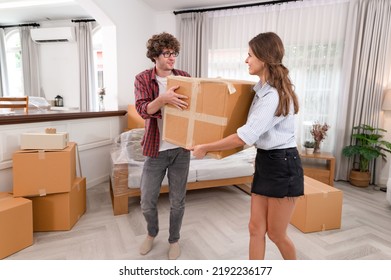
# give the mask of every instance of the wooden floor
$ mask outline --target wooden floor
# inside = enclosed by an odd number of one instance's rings
[[[153,250],[145,256],[139,255],[138,248],[146,233],[145,221],[140,211],[139,199],[135,198],[128,199],[130,214],[113,216],[108,182],[87,190],[87,211],[70,231],[56,232],[34,232],[34,244],[27,248],[8,257],[11,260],[65,260],[69,259],[80,260],[119,260],[123,259],[154,260],[167,259],[168,239],[168,223],[169,207],[167,195],[162,195],[159,200],[160,233],[155,241]],[[391,207],[385,198],[385,193],[370,187],[363,189],[354,187],[344,182],[337,182],[335,186],[344,192],[344,199],[341,229],[321,232],[304,234],[293,226],[289,225],[289,234],[296,246],[299,260],[391,260]],[[180,242],[182,250],[181,260],[246,260],[248,256],[248,243],[249,237],[247,227],[249,215],[250,196],[235,186],[189,191],[183,223]],[[281,256],[274,244],[267,240],[266,260],[280,260]]]

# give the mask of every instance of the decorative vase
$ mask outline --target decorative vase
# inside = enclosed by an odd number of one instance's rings
[[[105,110],[104,101],[104,97],[105,96],[101,95],[99,97],[99,111],[103,111]]]
[[[320,142],[315,141],[314,153],[320,153]]]

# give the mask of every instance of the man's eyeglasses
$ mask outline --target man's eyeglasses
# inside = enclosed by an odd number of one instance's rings
[[[160,53],[165,57],[163,58],[169,58],[170,56],[177,57],[179,54],[179,52],[171,52],[168,51]]]

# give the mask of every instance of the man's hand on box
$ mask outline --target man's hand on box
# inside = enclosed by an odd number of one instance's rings
[[[182,99],[188,99],[188,97],[187,96],[176,93],[175,94],[175,90],[179,88],[179,86],[175,86],[168,89],[167,92],[164,93],[159,96],[160,97],[163,99],[164,103],[165,104],[169,104],[174,106],[177,108],[182,110],[187,108],[189,104]]]

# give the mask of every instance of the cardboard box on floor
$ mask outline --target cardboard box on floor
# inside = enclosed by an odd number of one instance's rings
[[[74,180],[76,177],[76,145],[74,142],[69,142],[68,147],[62,150],[18,150],[13,155],[13,193],[15,197],[22,196],[28,197],[31,196],[42,196],[48,194],[68,192],[70,191]]]
[[[200,144],[216,141],[235,133],[238,128],[246,123],[248,112],[252,102],[255,93],[253,89],[255,82],[233,80],[192,78],[177,76],[168,76],[167,88],[179,85],[179,88],[175,92],[189,97],[185,101],[189,104],[188,108],[184,110],[180,110],[171,105],[164,106],[163,121],[163,139],[169,142],[185,148]],[[225,151],[219,151],[207,153],[216,158],[222,158],[235,153],[243,149],[243,147]]]
[[[32,204],[30,200],[23,198],[14,198],[11,194],[0,192],[0,260],[33,244],[33,225]]]
[[[342,191],[316,180],[307,176],[304,176],[304,196],[297,199],[296,206],[293,214],[290,223],[305,233],[321,231],[333,229],[340,229],[341,224],[343,193]]]
[[[86,177],[77,177],[74,182],[71,191],[66,193],[52,194],[40,197],[31,197],[33,208],[33,231],[47,231],[70,230],[85,212],[86,210]]]

